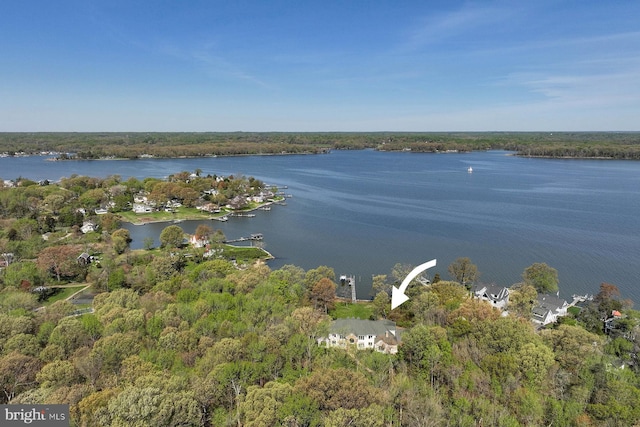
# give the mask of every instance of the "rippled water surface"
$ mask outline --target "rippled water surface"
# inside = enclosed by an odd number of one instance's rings
[[[151,159],[128,161],[46,162],[40,157],[0,159],[0,178],[58,179],[73,173],[95,176],[118,174],[124,178],[153,176],[160,177],[184,170],[226,175],[242,173],[284,187],[293,196],[286,206],[275,206],[270,212],[256,211],[256,218],[235,218],[226,223],[208,222],[215,228],[221,228],[229,238],[263,232],[265,248],[277,257],[270,264],[274,269],[289,263],[308,269],[323,265],[333,267],[337,274],[354,274],[359,282],[359,297],[367,296],[372,274],[388,274],[397,262],[415,265],[433,258],[439,260],[435,271],[448,278],[447,267],[456,257],[467,256],[480,268],[481,280],[509,286],[521,280],[522,270],[535,262],[545,262],[559,270],[561,295],[568,297],[574,293],[595,293],[604,280],[617,285],[625,297],[640,301],[640,292],[637,285],[640,274],[640,162],[592,160],[559,160],[518,158],[499,151],[459,154],[390,153],[366,151],[335,151],[328,155],[293,156],[227,157],[199,159]],[[155,238],[166,224],[151,224],[144,226],[130,226],[137,248],[148,234]],[[192,233],[199,222],[182,222],[181,227]]]

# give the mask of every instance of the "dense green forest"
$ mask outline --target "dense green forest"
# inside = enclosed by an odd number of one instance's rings
[[[261,182],[245,177],[195,177],[185,171],[166,180],[72,177],[55,184],[22,180],[0,190],[0,403],[69,403],[73,426],[425,426],[640,426],[640,365],[636,362],[640,346],[640,315],[612,284],[602,284],[593,299],[546,328],[536,329],[529,318],[538,291],[555,291],[558,273],[545,264],[535,264],[523,272],[523,283],[500,285],[512,288],[508,316],[484,302],[470,297],[469,286],[478,279],[477,268],[463,257],[450,266],[448,282],[437,275],[430,286],[410,285],[410,301],[390,311],[389,289],[410,267],[403,265],[374,277],[375,299],[365,303],[345,303],[335,297],[342,290],[331,267],[321,266],[306,271],[291,265],[273,271],[256,256],[232,253],[216,230],[204,229],[195,232],[208,239],[209,249],[186,245],[179,224],[166,224],[160,246],[131,251],[127,230],[120,228],[120,215],[141,191],[160,204],[171,200],[196,205],[202,188],[209,190],[209,202],[221,204],[265,188]],[[401,330],[398,354],[386,354],[354,347],[330,348],[317,344],[327,333],[332,318],[354,316],[395,321]],[[91,220],[97,227],[85,233],[80,227]],[[97,215],[91,212],[106,205],[111,212]]]
[[[110,157],[135,158],[142,156],[166,157],[265,154],[286,154],[321,153],[331,149],[357,149],[370,148],[382,150],[425,152],[464,151],[495,149],[510,150],[527,156],[632,159],[640,159],[640,133],[626,132],[448,132],[433,133],[381,132],[370,133],[358,132],[288,133],[281,132],[255,133],[245,132],[223,133],[216,132],[194,133],[0,133],[0,154],[52,152],[69,153],[78,158],[91,159]]]

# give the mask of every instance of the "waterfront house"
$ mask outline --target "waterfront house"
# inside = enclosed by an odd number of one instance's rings
[[[532,311],[532,321],[540,325],[545,325],[556,322],[559,317],[567,315],[567,311],[569,304],[558,296],[543,294],[539,294],[537,300],[537,304]]]
[[[220,209],[218,205],[213,203],[206,203],[196,206],[196,209],[212,213],[219,213]]]
[[[610,316],[607,316],[604,320],[604,330],[607,335],[619,335],[621,330],[622,331],[626,330],[625,326],[621,328],[617,320],[623,319],[625,317],[620,311],[616,310],[612,310]],[[627,334],[623,334],[624,337],[627,338]]]
[[[206,247],[209,243],[209,239],[206,237],[199,237],[194,234],[195,235],[190,235],[188,243],[192,246],[196,248],[201,248]]]
[[[398,345],[400,341],[400,337],[395,322],[388,320],[367,320],[350,318],[348,319],[338,319],[332,322],[329,329],[329,335],[318,340],[319,344],[331,347],[347,348],[351,346],[359,350],[371,349],[382,353],[391,354],[397,353]]]
[[[239,196],[235,196],[234,198],[230,200],[226,206],[227,208],[236,210],[244,208],[247,204],[247,199],[244,197]]]
[[[137,214],[140,213],[148,213],[153,211],[152,207],[146,204],[140,203],[134,203],[132,208],[133,212]]]
[[[509,292],[508,288],[496,285],[497,284],[483,284],[479,283],[473,286],[472,291],[475,298],[487,301],[494,307],[503,310],[507,306],[509,298]]]

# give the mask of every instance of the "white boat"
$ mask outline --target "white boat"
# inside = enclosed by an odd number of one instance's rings
[[[473,171],[473,169],[470,165],[467,170],[468,173],[472,173]]]

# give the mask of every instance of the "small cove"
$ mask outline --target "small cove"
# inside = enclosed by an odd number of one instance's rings
[[[559,271],[561,295],[567,298],[574,293],[596,293],[601,282],[610,282],[619,287],[624,297],[640,301],[638,286],[640,251],[640,163],[631,161],[530,159],[511,156],[501,151],[448,154],[391,153],[365,150],[361,151],[337,151],[324,155],[227,157],[182,159],[158,159],[48,162],[42,157],[0,158],[0,177],[7,180],[19,177],[54,180],[73,174],[96,176],[119,175],[123,177],[163,177],[183,170],[222,175],[237,174],[253,176],[271,184],[288,187],[287,192],[293,195],[286,206],[276,206],[270,211],[258,211],[255,218],[235,218],[225,223],[209,220],[208,225],[222,230],[229,239],[263,232],[265,248],[277,258],[268,263],[273,269],[292,263],[308,270],[323,265],[333,267],[336,273],[356,276],[360,298],[367,296],[373,274],[389,274],[395,263],[416,265],[433,258],[439,260],[435,272],[448,279],[447,267],[456,257],[467,256],[478,266],[483,281],[509,286],[519,281],[522,270],[535,262],[546,262]],[[145,236],[157,237],[165,224],[128,225],[134,239],[132,247],[142,247]],[[179,224],[186,232],[194,232],[198,221],[186,221]],[[474,173],[466,172],[471,165]]]

